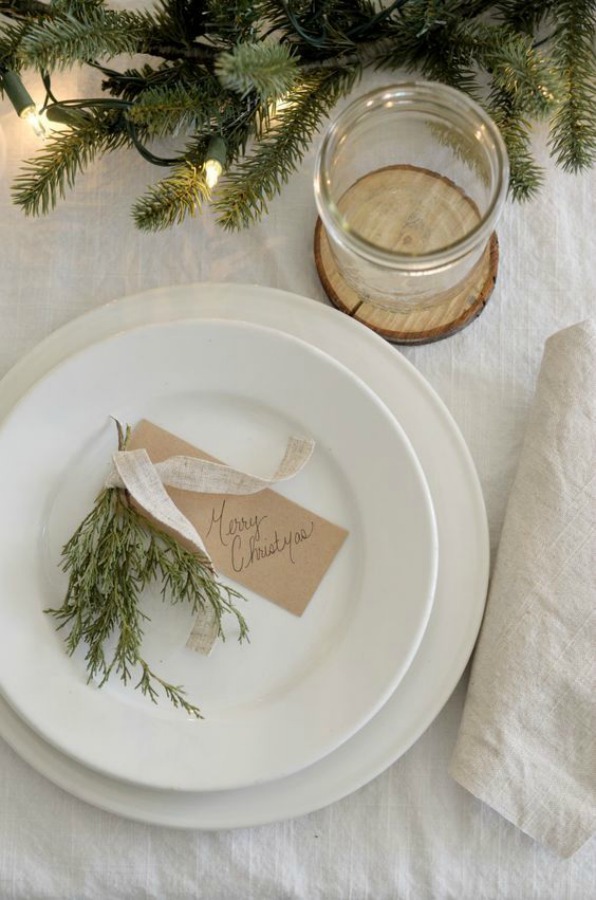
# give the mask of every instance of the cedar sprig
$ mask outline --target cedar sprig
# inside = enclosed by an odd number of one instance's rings
[[[169,683],[152,669],[142,655],[143,632],[147,617],[140,608],[139,597],[148,585],[158,579],[162,581],[162,597],[165,602],[187,604],[193,613],[211,609],[215,615],[220,638],[225,639],[222,623],[225,614],[232,614],[239,627],[239,641],[246,640],[248,633],[247,623],[233,601],[242,599],[242,594],[218,581],[208,564],[151,523],[132,506],[126,490],[118,488],[105,488],[99,495],[94,506],[65,545],[62,552],[62,568],[68,575],[68,586],[63,604],[58,608],[45,610],[56,619],[58,629],[69,629],[65,641],[67,651],[71,656],[81,644],[86,647],[85,660],[89,681],[96,680],[100,688],[115,674],[125,685],[137,678],[135,687],[157,704],[161,692],[176,707],[197,718],[203,718],[200,709],[188,700],[182,687]],[[124,447],[130,431],[118,426],[120,449]]]

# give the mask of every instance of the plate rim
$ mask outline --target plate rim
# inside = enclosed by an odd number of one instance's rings
[[[120,784],[82,768],[37,738],[5,704],[0,705],[0,733],[20,756],[55,784],[96,807],[137,821],[176,828],[206,829],[231,828],[262,824],[306,814],[341,799],[375,778],[409,749],[435,719],[456,687],[473,649],[484,610],[490,558],[487,518],[480,484],[470,452],[455,421],[436,391],[405,357],[361,325],[320,302],[284,290],[254,285],[204,282],[160,287],[114,300],[76,318],[43,340],[9,371],[4,379],[18,378],[25,359],[35,367],[46,354],[61,353],[62,342],[93,341],[85,333],[98,328],[126,328],[141,313],[156,315],[165,304],[171,316],[186,304],[194,315],[201,315],[201,297],[226,308],[230,319],[247,315],[281,330],[287,329],[316,344],[316,336],[331,329],[331,345],[335,338],[342,353],[355,342],[364,353],[377,352],[385,369],[400,373],[421,394],[444,434],[454,445],[454,454],[465,473],[469,505],[478,531],[475,535],[478,553],[473,579],[476,593],[470,605],[466,631],[449,663],[449,677],[444,677],[423,708],[417,707],[406,735],[397,733],[394,719],[388,729],[382,721],[383,709],[358,735],[318,764],[285,780],[272,796],[268,785],[232,792],[197,794],[172,798],[141,790],[123,797]],[[305,791],[299,776],[314,779],[318,767],[325,769],[325,777],[315,790]],[[298,325],[311,312],[314,335],[305,336]],[[258,306],[260,297],[266,308],[251,312],[250,299]],[[378,739],[372,744],[369,734],[376,730]]]

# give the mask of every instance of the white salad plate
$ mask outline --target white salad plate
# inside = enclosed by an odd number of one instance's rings
[[[457,426],[439,397],[411,364],[390,345],[348,317],[320,303],[275,289],[232,284],[166,287],[114,302],[74,321],[47,338],[8,373],[2,383],[0,415],[5,415],[27,390],[64,359],[106,337],[152,322],[218,318],[255,323],[291,334],[330,354],[365,381],[401,423],[425,472],[435,511],[440,553],[436,592],[429,621],[417,654],[401,682],[375,716],[345,743],[311,766],[278,780],[236,790],[197,792],[153,790],[114,779],[80,764],[45,740],[0,697],[0,735],[35,769],[75,796],[107,811],[143,822],[182,828],[216,829],[256,825],[302,815],[341,799],[373,779],[407,751],[437,716],[460,679],[475,643],[484,610],[489,568],[488,528],[481,490],[471,457]]]
[[[193,319],[142,325],[99,340],[68,357],[39,379],[3,417],[0,427],[2,517],[0,521],[0,691],[22,718],[46,740],[81,763],[110,776],[153,788],[189,791],[233,789],[284,777],[316,762],[354,734],[380,709],[406,672],[422,639],[433,601],[437,568],[437,538],[432,504],[422,469],[397,419],[360,378],[324,352],[280,331],[248,323]],[[172,685],[183,685],[188,699],[203,711],[201,720],[173,707],[164,695],[157,704],[134,688],[140,669],[126,687],[114,674],[104,686],[88,679],[83,646],[72,657],[65,653],[64,637],[44,610],[62,605],[68,580],[60,565],[61,548],[90,509],[104,482],[117,441],[112,417],[131,424],[145,418],[236,468],[265,475],[274,471],[290,435],[312,436],[316,447],[306,467],[293,479],[278,486],[279,493],[349,532],[302,617],[247,591],[242,610],[250,628],[250,642],[239,643],[236,618],[223,619],[227,640],[217,642],[209,657],[195,653],[184,646],[193,622],[191,608],[162,601],[160,584],[144,595],[143,655],[151,668]],[[261,522],[260,547],[275,541],[271,523]],[[301,565],[296,547],[286,565]]]

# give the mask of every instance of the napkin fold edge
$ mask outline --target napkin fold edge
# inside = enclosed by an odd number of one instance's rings
[[[502,790],[496,781],[487,789],[484,775],[478,780],[470,770],[470,761],[467,755],[455,752],[448,766],[448,773],[453,780],[475,797],[479,801],[485,804],[533,840],[547,848],[560,858],[567,859],[573,856],[593,838],[596,825],[593,812],[588,809],[587,814],[582,813],[580,801],[575,803],[573,831],[576,835],[576,839],[562,838],[561,831],[565,828],[543,828],[540,824],[532,825],[532,819],[538,818],[536,810],[526,809],[522,815],[505,801]],[[472,740],[466,735],[466,741]],[[578,828],[578,820],[582,821]]]

